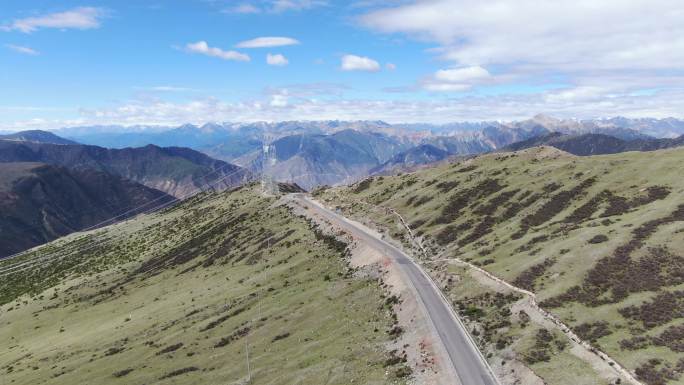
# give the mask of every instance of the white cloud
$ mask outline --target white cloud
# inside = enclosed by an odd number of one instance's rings
[[[180,124],[187,122],[217,121],[306,120],[335,119],[346,120],[367,119],[372,120],[379,119],[391,122],[430,122],[441,123],[468,120],[507,120],[528,118],[541,112],[562,118],[578,117],[587,118],[621,115],[632,117],[663,117],[672,116],[684,118],[684,92],[664,92],[651,97],[616,94],[600,103],[576,99],[554,100],[552,96],[569,90],[558,90],[526,95],[477,96],[465,98],[422,101],[408,100],[356,100],[340,98],[324,99],[303,97],[292,100],[292,95],[286,89],[270,95],[266,101],[259,100],[236,102],[226,102],[215,99],[195,100],[187,103],[145,102],[129,104],[110,109],[96,110],[114,122],[122,122]],[[93,111],[83,112],[86,117],[92,116]]]
[[[396,65],[392,63],[386,63],[385,67],[387,70],[394,71],[396,69]]]
[[[249,14],[253,14],[260,13],[261,11],[258,7],[254,6],[255,5],[244,3],[246,4],[241,4],[230,8],[225,11],[229,13]]]
[[[282,46],[297,45],[301,43],[297,40],[292,38],[286,37],[261,37],[241,42],[236,45],[237,48],[254,48],[277,47]]]
[[[214,47],[210,47],[205,41],[200,41],[195,43],[188,43],[185,48],[189,52],[203,54],[208,56],[217,57],[225,60],[242,61],[250,61],[250,57],[246,54],[235,51],[230,50],[226,51],[219,48]]]
[[[592,86],[577,86],[579,87],[561,89],[548,92],[544,95],[544,100],[550,104],[559,103],[601,103],[606,102],[615,97],[622,97],[622,94],[614,92],[613,90],[607,88]]]
[[[474,86],[490,79],[491,75],[487,70],[479,66],[471,66],[458,68],[444,69],[437,71],[433,76],[429,77],[422,82],[422,88],[429,91],[438,92],[460,92],[469,90]]]
[[[287,58],[281,54],[269,54],[271,53],[267,54],[266,60],[267,64],[274,66],[286,66],[289,62]]]
[[[380,65],[377,61],[372,59],[368,57],[364,57],[355,55],[344,55],[341,60],[341,69],[344,71],[361,71],[376,72],[380,70]]]
[[[9,49],[10,49],[16,52],[28,55],[34,55],[32,56],[38,55],[41,53],[29,47],[21,46],[10,44],[6,44],[5,46]]]
[[[507,120],[526,119],[541,112],[560,118],[592,118],[614,116],[666,118],[670,116],[684,118],[684,91],[678,90],[659,91],[652,95],[638,95],[610,90],[586,90],[570,88],[527,94],[484,96],[473,96],[466,98],[436,98],[429,100],[356,100],[344,98],[340,95],[325,96],[317,91],[311,92],[287,89],[276,89],[259,99],[234,102],[223,101],[215,98],[197,99],[181,102],[173,102],[152,98],[144,98],[95,109],[84,109],[77,111],[61,111],[60,116],[69,116],[63,120],[54,119],[54,112],[31,111],[30,119],[22,121],[8,121],[8,116],[0,114],[0,129],[53,129],[57,127],[80,125],[162,125],[171,126],[186,123],[203,123],[209,121],[238,121],[331,120],[384,120],[391,123],[412,122],[446,123],[456,121]]]
[[[431,0],[419,1],[373,11],[362,16],[361,22],[370,28],[389,33],[404,33],[419,39],[439,43],[442,56],[463,66],[496,64],[537,69],[562,69],[572,71],[595,69],[640,69],[681,68],[684,63],[684,3],[678,0],[636,0],[624,1],[560,0],[549,2],[533,0],[521,0],[513,2],[506,0],[481,1],[477,0]]]
[[[280,13],[290,11],[302,11],[328,5],[328,1],[322,0],[255,0],[251,2],[246,2],[227,9],[223,12],[231,13],[246,14],[253,14],[265,12],[274,13]]]
[[[271,3],[271,10],[274,12],[281,12],[293,10],[296,11],[309,9],[322,6],[326,6],[329,2],[322,0],[272,0]]]
[[[684,100],[666,99],[684,97],[684,34],[684,2],[677,0],[557,0],[553,1],[523,0],[407,0],[388,3],[378,2],[358,19],[361,24],[373,30],[389,34],[401,34],[411,39],[436,44],[428,52],[450,63],[451,67],[425,76],[414,86],[393,87],[395,91],[465,92],[477,87],[483,90],[492,85],[507,85],[498,89],[490,88],[494,93],[506,88],[511,94],[505,97],[493,97],[481,102],[491,108],[492,117],[508,116],[508,104],[534,115],[534,110],[565,116],[647,115],[662,116],[666,112],[681,116],[670,107],[683,104]],[[490,105],[489,100],[496,100],[504,105]],[[496,69],[496,74],[490,74],[485,68]]]
[[[351,88],[343,84],[320,82],[318,83],[306,83],[292,84],[281,87],[268,87],[264,90],[266,95],[270,95],[286,93],[288,96],[302,100],[306,100],[315,99],[319,97],[332,96],[340,96]]]
[[[78,29],[83,30],[88,29],[99,28],[101,19],[106,16],[106,11],[101,8],[93,7],[79,7],[67,11],[49,14],[41,16],[24,18],[15,20],[9,24],[2,27],[3,30],[9,31],[16,30],[25,33],[30,33],[42,28],[73,29]]]
[[[446,69],[437,71],[434,76],[436,80],[451,83],[465,83],[473,81],[476,81],[490,77],[490,73],[485,69],[479,66],[471,66],[469,67]]]
[[[287,90],[283,90],[279,93],[278,93],[271,95],[271,100],[269,104],[272,107],[280,108],[288,106],[288,94]]]
[[[422,84],[423,89],[430,91],[437,92],[461,92],[470,90],[473,86],[466,84],[459,84],[443,83],[431,81],[427,81]]]

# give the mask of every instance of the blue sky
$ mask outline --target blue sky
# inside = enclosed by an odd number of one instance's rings
[[[47,128],[95,124],[149,124],[172,125],[188,122],[314,119],[381,119],[393,122],[443,122],[463,120],[517,119],[543,112],[561,117],[640,116],[683,116],[684,6],[673,0],[608,0],[599,5],[586,1],[559,0],[548,6],[532,0],[483,2],[471,0],[381,1],[268,0],[254,1],[190,0],[160,1],[65,1],[29,0],[3,2],[0,11],[0,129]]]

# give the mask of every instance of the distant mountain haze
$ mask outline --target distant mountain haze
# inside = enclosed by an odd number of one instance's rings
[[[7,140],[25,142],[45,143],[56,144],[78,144],[77,142],[63,138],[53,133],[48,131],[36,130],[29,130],[15,133],[9,134],[0,135],[0,140]]]
[[[478,154],[498,150],[519,142],[537,143],[537,139],[556,133],[576,138],[565,144],[578,154],[615,153],[646,146],[669,146],[668,138],[684,134],[684,121],[673,119],[633,119],[621,117],[589,120],[559,119],[540,114],[530,119],[512,122],[485,121],[444,124],[391,124],[380,121],[301,121],[234,123],[209,123],[199,126],[187,124],[175,128],[138,126],[132,127],[100,126],[67,128],[56,131],[78,142],[116,148],[120,151],[139,151],[129,149],[150,145],[188,147],[214,158],[244,166],[254,173],[261,173],[263,167],[261,155],[263,143],[273,143],[277,153],[277,162],[266,171],[278,180],[297,183],[308,190],[320,185],[349,183],[373,173],[383,173],[407,170],[451,156]],[[188,178],[186,167],[173,161],[174,166],[161,171],[141,170],[139,166],[124,167],[120,161],[116,167],[95,166],[96,168],[132,179],[177,196],[202,183],[193,171]],[[40,157],[20,157],[22,161],[45,161]],[[446,153],[438,153],[422,145],[430,145]],[[93,163],[89,155],[77,162]],[[621,141],[630,142],[637,140],[632,147],[624,146]],[[72,167],[74,163],[70,161],[55,163]],[[556,139],[555,146],[570,139]],[[162,151],[146,146],[151,153]],[[654,137],[661,137],[663,141],[653,142]],[[581,139],[582,135],[600,135]],[[169,166],[168,160],[160,163]]]
[[[58,133],[66,137],[75,138],[81,143],[113,148],[138,147],[150,144],[161,146],[176,146],[189,147],[203,152],[215,158],[230,161],[260,148],[264,141],[269,142],[285,136],[304,134],[329,134],[347,129],[353,129],[363,131],[386,132],[390,134],[396,134],[397,130],[387,123],[362,121],[356,122],[330,121],[313,122],[307,121],[285,121],[273,123],[264,122],[248,123],[207,123],[200,126],[185,124],[175,128],[125,127],[100,126],[67,128],[58,130]]]
[[[257,149],[261,142],[275,140],[282,137],[301,134],[332,134],[339,131],[350,130],[381,133],[404,138],[418,144],[425,138],[437,136],[482,137],[491,140],[493,145],[505,144],[550,132],[560,132],[568,134],[601,133],[627,140],[650,137],[671,138],[684,134],[684,121],[672,118],[661,119],[647,118],[632,119],[621,117],[606,119],[558,119],[540,114],[530,119],[511,122],[484,121],[480,122],[464,122],[444,124],[391,124],[381,121],[295,121],[240,123],[207,123],[200,126],[185,124],[178,127],[113,126],[74,127],[57,130],[58,134],[85,144],[97,145],[111,148],[140,147],[148,144],[189,147],[219,159],[230,161]]]

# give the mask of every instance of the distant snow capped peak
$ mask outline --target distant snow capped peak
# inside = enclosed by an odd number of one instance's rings
[[[543,125],[546,124],[552,125],[561,123],[561,120],[544,114],[537,114],[531,119],[534,121],[539,123]]]
[[[178,127],[177,126],[177,130],[194,130],[198,128],[198,127],[192,124],[188,123],[182,125]]]
[[[200,132],[207,133],[213,133],[219,131],[224,131],[226,127],[225,128],[224,124],[213,122],[208,122],[198,128]]]
[[[486,130],[498,129],[502,135],[507,131],[526,131],[532,133],[542,130],[555,131],[571,134],[601,133],[618,137],[626,140],[650,137],[663,138],[672,138],[684,134],[684,120],[673,118],[631,118],[622,116],[598,118],[594,119],[558,118],[544,114],[538,114],[530,119],[506,122],[491,120],[487,121],[457,122],[440,124],[422,123],[391,123],[381,120],[358,120],[354,121],[332,120],[313,121],[309,120],[236,122],[220,122],[210,121],[197,125],[189,123],[174,127],[168,126],[121,126],[111,125],[70,127],[54,131],[60,135],[78,140],[85,136],[128,133],[143,135],[156,134],[163,135],[172,131],[176,133],[192,133],[192,135],[220,136],[224,134],[246,136],[257,139],[267,136],[273,138],[296,134],[329,134],[339,131],[350,129],[366,132],[378,132],[415,141],[419,138],[433,136],[453,136],[468,137],[467,132],[474,136]]]

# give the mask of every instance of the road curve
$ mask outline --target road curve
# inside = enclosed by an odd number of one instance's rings
[[[444,347],[459,378],[455,383],[459,382],[463,385],[498,385],[498,381],[492,373],[484,358],[469,336],[465,327],[456,316],[437,287],[422,269],[408,256],[397,248],[373,235],[366,230],[336,213],[324,207],[303,194],[292,194],[293,198],[342,229],[393,259],[405,273],[421,299],[427,313],[427,317],[432,323],[439,336]]]

